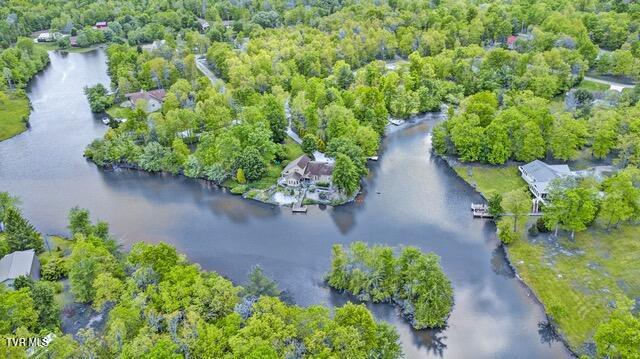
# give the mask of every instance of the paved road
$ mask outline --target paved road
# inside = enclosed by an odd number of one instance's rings
[[[302,144],[302,139],[293,131],[292,127],[291,110],[288,98],[285,103],[285,114],[288,121],[288,125],[286,131],[287,135],[294,141],[299,144]]]
[[[588,76],[585,76],[584,79],[590,81],[602,84],[605,84],[610,86],[610,90],[621,92],[626,88],[634,88],[635,86],[636,85],[622,83],[606,80],[596,78]]]
[[[199,71],[209,79],[214,86],[219,83],[221,85],[220,90],[223,94],[226,90],[223,81],[217,78],[213,73],[207,66],[206,58],[202,55],[197,55],[195,63]]]

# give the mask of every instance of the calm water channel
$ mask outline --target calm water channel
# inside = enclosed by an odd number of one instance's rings
[[[552,358],[569,356],[561,343],[548,340],[543,312],[509,270],[494,234],[494,226],[488,221],[472,219],[469,210],[470,202],[479,200],[478,196],[440,160],[430,155],[429,130],[435,120],[428,120],[396,131],[385,138],[381,160],[373,165],[363,195],[356,203],[337,208],[311,207],[307,215],[293,215],[288,208],[280,208],[242,199],[201,182],[184,178],[127,171],[104,172],[82,157],[84,147],[106,130],[100,119],[92,114],[82,92],[83,85],[108,84],[104,50],[82,54],[50,54],[51,64],[32,81],[29,92],[33,107],[30,131],[0,143],[0,189],[21,197],[25,214],[42,231],[49,234],[66,233],[66,213],[72,207],[78,205],[89,209],[93,216],[109,222],[113,232],[127,248],[134,241],[168,242],[206,269],[218,272],[241,284],[252,265],[259,264],[303,306],[317,303],[340,305],[348,299],[323,286],[323,275],[329,267],[332,244],[359,240],[395,246],[412,245],[441,255],[443,267],[455,286],[455,305],[446,330],[438,333],[414,331],[399,318],[393,308],[382,304],[370,307],[378,318],[391,322],[398,328],[406,357],[487,358]]]

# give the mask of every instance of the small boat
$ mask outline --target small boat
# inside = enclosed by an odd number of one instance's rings
[[[110,121],[111,120],[107,117],[103,117],[102,122],[104,123],[102,124],[108,125]]]
[[[377,155],[375,156],[368,157],[368,160],[374,161],[378,161],[378,157],[379,158]]]

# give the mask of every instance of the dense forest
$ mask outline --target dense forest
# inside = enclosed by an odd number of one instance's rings
[[[289,297],[257,267],[250,273],[247,284],[241,288],[214,272],[203,271],[198,265],[190,263],[172,247],[163,243],[156,244],[136,243],[129,252],[121,252],[106,222],[91,223],[88,211],[76,208],[69,212],[69,229],[73,239],[59,239],[49,246],[56,246],[45,252],[42,237],[22,215],[16,198],[0,192],[0,215],[6,225],[6,231],[0,234],[0,248],[13,250],[35,249],[42,260],[42,280],[34,281],[28,277],[18,277],[14,284],[15,290],[0,286],[0,333],[5,337],[30,337],[54,333],[55,339],[37,355],[53,358],[180,358],[282,358],[286,357],[397,358],[402,354],[395,329],[388,324],[375,321],[365,306],[348,303],[332,312],[325,306],[300,307],[289,303]],[[61,332],[61,295],[79,304],[109,314],[102,330],[82,329],[77,333],[65,334]],[[25,347],[9,346],[4,339],[0,344],[1,356],[11,358],[26,358]]]

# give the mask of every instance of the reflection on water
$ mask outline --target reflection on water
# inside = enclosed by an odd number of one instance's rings
[[[412,245],[438,254],[455,290],[455,306],[446,329],[439,331],[415,331],[400,318],[396,309],[384,304],[369,305],[377,318],[388,321],[397,327],[407,357],[488,358],[541,358],[566,357],[567,353],[558,342],[540,340],[546,336],[538,332],[538,323],[546,321],[542,311],[513,277],[495,238],[495,227],[491,222],[471,219],[468,203],[481,200],[443,161],[430,155],[430,137],[428,133],[438,116],[427,116],[424,120],[395,129],[384,141],[380,161],[373,163],[363,193],[356,202],[337,208],[311,206],[307,215],[292,215],[291,210],[241,199],[205,182],[169,175],[153,175],[136,171],[102,171],[82,157],[84,146],[104,133],[104,125],[91,113],[82,92],[83,86],[108,82],[104,51],[96,51],[85,54],[51,55],[51,65],[33,81],[28,92],[34,106],[30,131],[0,144],[0,189],[21,196],[25,214],[45,233],[66,233],[66,212],[75,205],[88,208],[95,217],[109,222],[114,233],[126,248],[135,241],[168,242],[206,269],[217,271],[238,283],[243,282],[252,265],[260,264],[300,305],[344,303],[349,297],[333,292],[322,283],[330,263],[331,247],[334,243],[347,244],[356,240],[395,246]]]

